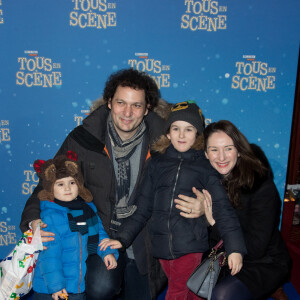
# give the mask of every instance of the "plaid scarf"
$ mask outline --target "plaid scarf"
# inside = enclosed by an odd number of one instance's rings
[[[68,217],[70,230],[73,232],[78,232],[82,235],[88,234],[88,240],[87,244],[88,254],[97,254],[97,249],[99,242],[99,230],[98,219],[96,214],[93,210],[82,198],[78,196],[77,198],[72,201],[68,202],[63,201],[55,199],[54,200],[55,203],[61,206],[68,208],[69,210],[67,214]]]
[[[131,215],[136,210],[136,206],[132,205],[128,205],[129,198],[130,184],[131,184],[130,180],[131,176],[130,171],[130,158],[135,151],[137,146],[142,142],[146,128],[144,121],[142,121],[133,137],[125,141],[122,141],[117,132],[113,124],[112,118],[110,114],[108,120],[108,133],[111,141],[112,147],[114,153],[115,159],[118,165],[118,170],[116,175],[117,183],[117,190],[115,212],[117,218],[125,218]]]

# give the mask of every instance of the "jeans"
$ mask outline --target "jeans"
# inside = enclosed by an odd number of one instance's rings
[[[48,294],[38,293],[34,292],[33,299],[34,300],[53,300],[52,298],[52,294]],[[75,294],[68,293],[68,300],[86,300],[86,298],[85,293]]]
[[[87,260],[86,289],[87,300],[108,300],[117,299],[117,295],[119,295],[122,288],[121,300],[135,300],[140,299],[144,300],[151,299],[148,284],[148,275],[141,275],[138,270],[134,260],[129,259],[125,253],[120,252],[119,254],[118,265],[116,269],[111,270],[107,270],[101,258],[97,255],[90,255]]]
[[[122,284],[125,265],[125,260],[124,253],[119,252],[118,264],[116,268],[108,271],[102,259],[97,255],[90,255],[86,262],[87,269],[86,276],[86,292],[87,300],[110,300],[120,293]]]

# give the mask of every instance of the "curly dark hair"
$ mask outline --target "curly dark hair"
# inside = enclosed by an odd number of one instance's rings
[[[256,176],[262,177],[266,175],[267,169],[264,165],[255,155],[248,141],[244,135],[240,132],[236,126],[229,121],[225,120],[220,120],[220,121],[212,123],[207,126],[204,131],[204,147],[207,152],[207,145],[209,137],[214,133],[219,132],[223,132],[229,136],[233,141],[234,145],[237,150],[239,154],[236,165],[232,170],[227,176],[223,178],[223,184],[228,194],[229,198],[231,202],[234,207],[238,207],[240,204],[239,200],[241,188],[252,189],[254,182]]]
[[[120,70],[110,75],[110,76],[106,82],[103,94],[103,98],[106,102],[110,101],[113,97],[115,93],[118,86],[126,87],[130,87],[137,90],[144,90],[145,92],[146,104],[149,105],[148,109],[152,109],[157,106],[160,97],[160,93],[156,83],[147,73],[136,70],[135,71],[133,68]]]

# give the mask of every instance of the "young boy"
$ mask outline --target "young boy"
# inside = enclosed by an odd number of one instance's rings
[[[96,208],[92,202],[92,195],[84,186],[83,178],[79,166],[76,161],[78,156],[73,152],[69,151],[66,156],[61,155],[47,161],[40,160],[34,161],[34,168],[42,182],[43,188],[37,195],[41,201],[41,218],[47,225],[47,229],[55,234],[55,240],[47,243],[47,249],[40,253],[38,259],[33,280],[34,300],[56,300],[67,297],[70,300],[85,300],[85,280],[86,266],[85,262],[88,255],[97,254],[102,258],[108,270],[116,268],[117,265],[118,251],[110,249],[103,251],[99,249],[98,245],[100,241],[108,237],[96,212]]]
[[[203,252],[208,251],[208,241],[207,224],[204,217],[192,219],[182,217],[179,210],[175,206],[174,200],[180,193],[192,197],[192,188],[195,187],[199,190],[205,189],[213,193],[214,209],[214,217],[218,219],[216,223],[223,239],[232,275],[238,272],[242,265],[242,255],[246,253],[246,249],[238,220],[231,206],[218,174],[212,167],[203,152],[203,140],[204,120],[200,109],[193,101],[186,101],[174,105],[166,123],[165,133],[156,143],[154,149],[161,154],[153,158],[149,164],[140,192],[137,209],[130,219],[123,224],[118,232],[117,240],[106,240],[101,242],[100,249],[105,249],[109,246],[114,249],[128,247],[136,235],[145,225],[149,218],[152,252],[153,256],[159,258],[163,269],[168,279],[168,288],[166,299],[199,299],[199,297],[190,292],[186,286],[186,281],[197,266],[201,261]]]

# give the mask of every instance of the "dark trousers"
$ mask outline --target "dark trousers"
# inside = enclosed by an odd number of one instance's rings
[[[249,290],[245,284],[237,278],[236,277],[229,274],[225,278],[218,282],[216,286],[214,288],[212,294],[212,299],[215,300],[222,300],[226,299],[235,300],[252,300],[253,298]]]
[[[38,293],[34,292],[33,299],[34,300],[53,300],[52,298],[52,294],[48,294]],[[68,300],[86,300],[85,293],[75,294],[68,293]]]
[[[121,298],[125,300],[134,300],[141,299],[145,300],[150,299],[150,295],[147,275],[141,275],[138,271],[135,261],[128,258],[126,253],[120,253],[117,268],[112,270],[107,270],[101,258],[97,255],[90,255],[87,260],[86,289],[87,300],[108,300],[117,299],[117,295],[120,295],[122,289]]]
[[[138,270],[135,260],[129,259],[126,254],[126,263],[124,277],[122,293],[121,298],[123,300],[135,300],[139,299],[146,300],[151,299],[150,294],[149,286],[148,275],[141,275]]]
[[[200,263],[202,258],[203,253],[192,253],[183,256],[176,259],[171,260],[167,260],[161,259],[159,260],[164,271],[168,279],[168,288],[167,293],[165,299],[168,300],[191,300],[202,299],[197,296],[187,288],[186,283],[189,277],[195,269]]]

